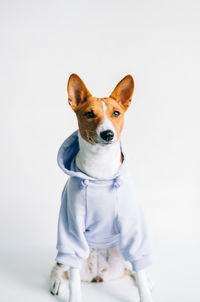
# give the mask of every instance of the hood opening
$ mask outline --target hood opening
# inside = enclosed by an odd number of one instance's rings
[[[60,148],[58,152],[57,161],[59,166],[67,175],[75,177],[78,177],[82,179],[95,180],[100,180],[87,175],[78,169],[78,171],[74,168],[75,158],[79,150],[78,130],[77,130],[71,134],[63,143]],[[120,176],[124,170],[125,162],[124,152],[122,152],[123,160],[123,161],[117,173],[112,178],[102,179],[103,180],[110,180]]]

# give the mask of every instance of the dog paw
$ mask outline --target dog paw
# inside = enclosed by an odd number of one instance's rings
[[[154,283],[152,279],[147,275],[147,279],[149,288],[151,292],[153,291],[154,287]]]
[[[55,265],[52,269],[50,276],[50,290],[51,294],[56,295],[58,295],[60,291],[61,287],[64,282],[63,277],[63,270],[57,265]]]
[[[80,293],[75,293],[71,295],[70,296],[69,301],[67,302],[82,302],[82,298]]]
[[[140,294],[140,302],[153,302],[153,300],[151,292],[148,290],[145,291],[141,293]]]
[[[141,298],[140,301],[141,302],[153,302],[152,297],[148,298],[150,297],[143,297],[145,298]]]

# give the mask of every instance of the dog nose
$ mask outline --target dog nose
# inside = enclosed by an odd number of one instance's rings
[[[109,130],[108,130],[101,132],[100,135],[103,140],[107,141],[111,141],[113,139],[114,135],[113,131]]]

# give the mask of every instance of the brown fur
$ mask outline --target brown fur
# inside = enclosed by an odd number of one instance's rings
[[[102,100],[94,97],[89,97],[85,103],[81,105],[76,109],[76,113],[78,121],[79,129],[81,135],[83,139],[92,144],[95,144],[96,138],[96,130],[99,125],[103,122],[104,117],[103,106],[101,101]],[[96,117],[91,119],[88,119],[85,115],[86,112],[90,112],[92,110]]]
[[[69,275],[68,271],[66,271],[65,270],[64,275],[67,280],[69,279]]]
[[[83,139],[92,144],[96,144],[96,130],[99,125],[103,122],[104,116],[102,101],[104,101],[107,106],[106,114],[114,126],[115,127],[118,138],[120,137],[124,122],[124,114],[130,105],[133,92],[134,88],[134,82],[132,76],[128,75],[119,82],[111,94],[109,98],[99,98],[93,97],[82,80],[76,74],[72,74],[69,79],[68,84],[68,97],[69,103],[72,108],[75,112],[77,116],[79,128],[80,133]],[[92,118],[88,118],[85,114],[92,111],[96,117]],[[113,116],[114,109],[120,112],[120,116]]]
[[[91,282],[97,282],[98,283],[99,282],[103,282],[103,279],[99,276],[96,277],[91,280]]]

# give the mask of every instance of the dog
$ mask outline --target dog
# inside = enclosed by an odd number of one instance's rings
[[[61,146],[58,153],[58,164],[63,171],[70,176],[62,192],[62,201],[59,215],[56,263],[51,271],[50,282],[50,290],[52,294],[57,295],[63,282],[63,278],[67,279],[69,284],[69,302],[82,302],[81,287],[81,281],[101,282],[115,279],[121,277],[128,272],[131,276],[135,277],[141,302],[153,302],[150,285],[147,278],[145,268],[151,264],[151,251],[148,234],[143,212],[140,206],[127,170],[126,155],[120,139],[123,127],[125,113],[131,103],[134,87],[134,81],[131,75],[124,77],[117,85],[109,97],[101,98],[93,97],[80,77],[73,73],[69,78],[67,87],[69,104],[76,114],[78,125],[78,130],[68,137]],[[126,269],[126,260],[131,264],[131,270]]]

